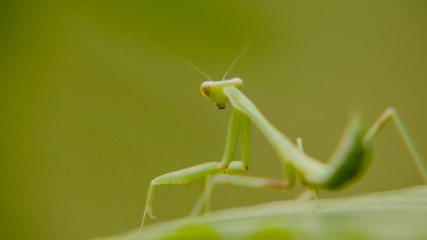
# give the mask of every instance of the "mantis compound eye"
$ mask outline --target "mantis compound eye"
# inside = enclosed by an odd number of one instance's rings
[[[243,81],[239,78],[233,78],[233,79],[221,81],[206,81],[202,83],[201,87],[201,91],[204,96],[212,101],[218,108],[219,109],[224,109],[226,105],[227,102],[229,101],[227,97],[223,92],[224,88],[229,87],[236,87],[237,89],[241,89],[243,84]]]

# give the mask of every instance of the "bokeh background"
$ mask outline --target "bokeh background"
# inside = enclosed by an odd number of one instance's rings
[[[204,162],[219,160],[222,154],[230,108],[220,112],[200,94],[199,85],[206,78],[175,57],[180,56],[198,67],[215,79],[220,79],[233,60],[247,43],[250,47],[228,76],[241,78],[245,81],[244,91],[273,123],[291,138],[303,137],[307,153],[326,161],[334,149],[351,112],[362,111],[370,125],[386,107],[393,106],[399,110],[422,155],[427,158],[427,112],[427,2],[422,0],[346,1],[228,1],[141,1],[1,1],[0,6],[0,85],[1,239],[70,240],[113,235],[139,226],[149,180],[161,174]],[[337,197],[405,187],[424,183],[393,125],[389,125],[375,141],[376,153],[371,169],[361,181],[342,192],[321,192],[320,197]],[[167,186],[158,188],[154,201],[154,212],[159,220],[149,220],[148,224],[186,216],[196,200],[200,185],[196,183],[191,186]],[[292,198],[303,189],[299,187],[289,192],[221,186],[213,193],[212,210]],[[251,175],[281,178],[280,164],[274,152],[260,133],[254,127]]]

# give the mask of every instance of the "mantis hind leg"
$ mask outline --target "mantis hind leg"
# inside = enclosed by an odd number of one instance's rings
[[[290,189],[288,182],[271,179],[249,176],[236,175],[218,174],[215,175],[207,176],[206,185],[203,192],[195,206],[192,211],[191,216],[196,216],[201,215],[205,212],[207,203],[210,198],[213,188],[217,185],[232,185],[245,187],[258,188],[284,189]]]
[[[415,146],[398,112],[395,108],[389,108],[385,110],[385,111],[367,132],[363,140],[365,145],[370,145],[373,139],[384,127],[391,119],[393,119],[410,153],[415,161],[418,168],[422,175],[425,182],[427,183],[427,166],[425,162],[422,158]]]

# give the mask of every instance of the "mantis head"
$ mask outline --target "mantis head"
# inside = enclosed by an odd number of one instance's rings
[[[207,81],[203,82],[201,86],[201,90],[202,94],[213,102],[218,108],[219,109],[224,109],[226,105],[227,102],[229,101],[227,96],[223,93],[223,89],[226,87],[230,87],[232,86],[238,89],[242,89],[243,81],[239,78],[233,78],[229,80],[217,81]]]

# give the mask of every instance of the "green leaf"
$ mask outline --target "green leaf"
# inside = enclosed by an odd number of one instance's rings
[[[180,239],[302,239],[351,239],[385,239],[389,240],[398,239],[427,239],[427,186],[418,186],[405,189],[361,195],[337,199],[322,199],[318,201],[319,208],[315,201],[300,201],[296,200],[275,202],[268,203],[255,206],[230,209],[209,213],[202,217],[196,218],[187,218],[146,226],[140,234],[135,230],[110,238],[119,240],[130,239],[159,239],[163,240]]]

